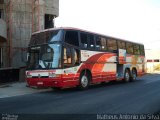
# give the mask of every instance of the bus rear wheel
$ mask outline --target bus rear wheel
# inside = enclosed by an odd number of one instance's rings
[[[133,68],[132,73],[131,81],[133,81],[137,79],[137,72],[135,68],[134,70]]]
[[[130,76],[131,78],[130,73],[128,69],[125,70],[124,78],[124,82],[129,82],[130,80]]]
[[[85,71],[83,71],[80,76],[80,81],[79,88],[82,90],[87,89],[89,85],[90,79],[90,75]]]

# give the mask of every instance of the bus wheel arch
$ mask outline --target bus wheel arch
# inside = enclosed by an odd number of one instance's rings
[[[92,79],[92,75],[90,71],[91,70],[85,69],[81,71],[80,75],[79,79],[80,77],[79,82],[79,88],[83,90],[83,89],[87,89],[90,84],[90,83]]]
[[[137,70],[134,66],[134,68],[132,68],[131,77],[131,81],[133,81],[137,79]]]

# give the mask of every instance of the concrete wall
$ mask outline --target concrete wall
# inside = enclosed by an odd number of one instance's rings
[[[43,24],[45,23],[44,20],[45,22],[44,16],[45,14],[49,14],[55,16],[55,17],[59,16],[59,0],[36,0],[34,4],[35,4],[33,13],[34,15],[34,24],[35,22],[34,27],[34,31],[43,30],[45,25]]]
[[[9,34],[11,34],[11,40],[10,38],[11,46],[11,67],[22,67],[26,65],[26,52],[24,48],[27,48],[28,44],[30,40],[31,35],[33,31],[32,30],[36,31],[45,29],[44,28],[44,16],[47,12],[47,14],[51,14],[55,16],[58,16],[59,14],[59,0],[35,0],[34,4],[33,2],[32,4],[33,0],[6,0],[6,7],[9,6],[11,7],[11,11],[6,14],[6,15],[10,16],[9,21],[8,19],[9,27],[8,25],[9,30]]]
[[[51,14],[57,16],[59,16],[59,0],[45,0],[45,9],[46,7],[45,13],[47,14]]]
[[[11,33],[12,39],[11,37],[12,47],[12,54],[11,52],[12,58],[12,67],[20,67],[25,66],[26,62],[25,60],[26,50],[25,52],[23,48],[26,48],[28,45],[32,31],[32,5],[31,0],[12,0],[12,5],[11,18],[10,23],[11,21],[10,29],[11,27]],[[26,2],[29,1],[31,2]]]

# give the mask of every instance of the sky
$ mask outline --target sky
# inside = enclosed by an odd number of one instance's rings
[[[74,27],[87,30],[94,32],[123,39],[142,43],[145,45],[145,49],[160,49],[160,0],[59,0],[59,15],[60,16],[55,19],[55,26],[58,27]]]

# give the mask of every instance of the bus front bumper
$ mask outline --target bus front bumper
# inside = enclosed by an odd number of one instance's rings
[[[27,78],[26,80],[29,86],[45,87],[62,87],[62,85],[63,87],[62,82],[60,78],[53,78],[55,79],[51,78]]]

